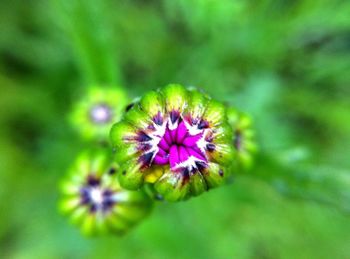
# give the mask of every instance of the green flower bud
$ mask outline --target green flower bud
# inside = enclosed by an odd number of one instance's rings
[[[171,201],[185,200],[224,183],[230,171],[228,169],[234,157],[234,148],[231,143],[233,137],[232,129],[228,123],[225,106],[194,89],[187,89],[181,85],[171,84],[159,90],[146,93],[124,116],[121,121],[113,125],[110,134],[115,153],[116,162],[122,165],[118,175],[121,185],[128,189],[135,190],[147,183],[154,183],[154,189],[166,200]]]
[[[72,124],[81,135],[83,137],[87,139],[95,139],[100,141],[104,141],[108,139],[108,133],[114,122],[119,121],[125,108],[127,105],[128,99],[125,93],[119,88],[90,87],[87,92],[87,94],[80,99],[76,104],[71,114],[70,119]]]
[[[121,187],[115,174],[120,174],[119,169],[115,164],[111,164],[109,157],[104,151],[97,151],[93,152],[85,152],[80,155],[72,167],[68,175],[61,185],[62,198],[59,206],[61,211],[65,214],[69,216],[73,224],[77,225],[85,235],[99,235],[111,233],[120,234],[124,233],[143,219],[148,215],[152,207],[152,201],[146,193],[142,191],[132,191],[126,190]]]
[[[236,158],[238,170],[245,170],[250,169],[253,164],[254,155],[257,151],[257,145],[255,139],[255,132],[253,128],[253,125],[251,117],[244,113],[240,112],[233,108],[229,108],[227,113],[230,125],[232,128],[234,133],[232,143],[235,148],[236,152]]]

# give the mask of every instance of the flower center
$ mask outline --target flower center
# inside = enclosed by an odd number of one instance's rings
[[[151,165],[152,163],[156,165],[167,165],[169,164],[172,171],[180,171],[184,169],[191,171],[206,167],[208,162],[206,151],[212,151],[216,148],[214,145],[208,142],[207,136],[211,131],[207,122],[203,121],[195,121],[188,118],[182,118],[178,112],[173,111],[169,114],[168,119],[164,120],[160,114],[159,114],[153,118],[153,124],[149,127],[152,131],[143,131],[139,133],[139,139],[141,142],[140,149],[146,152],[140,157],[140,161],[147,167]]]
[[[112,118],[112,114],[111,109],[108,105],[104,104],[97,104],[93,106],[90,111],[90,118],[91,118],[93,122],[101,124],[106,123],[108,123]]]
[[[88,206],[91,213],[95,213],[98,211],[106,212],[110,210],[116,202],[114,198],[114,194],[111,190],[102,187],[99,179],[91,175],[87,177],[87,182],[85,186],[81,188],[80,192],[81,204]]]
[[[158,151],[154,159],[154,163],[160,165],[170,164],[171,169],[176,169],[180,167],[189,167],[195,164],[196,161],[203,162],[207,162],[207,159],[205,155],[198,146],[198,142],[203,138],[203,131],[195,135],[190,135],[184,121],[181,121],[177,127],[171,130],[168,125],[163,136],[158,144]]]

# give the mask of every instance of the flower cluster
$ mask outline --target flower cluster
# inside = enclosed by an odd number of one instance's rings
[[[63,213],[70,215],[72,222],[80,227],[82,232],[86,235],[96,235],[108,233],[123,233],[143,219],[149,213],[152,206],[152,200],[142,191],[131,191],[123,189],[115,176],[118,170],[117,166],[112,164],[108,156],[105,151],[96,151],[92,152],[85,152],[80,155],[71,169],[68,176],[61,184],[61,189],[63,196],[60,204],[60,208]]]
[[[148,92],[128,106],[126,96],[122,90],[110,88],[90,88],[87,95],[77,104],[71,117],[72,121],[84,139],[94,140],[98,147],[97,151],[85,152],[78,157],[61,187],[63,197],[60,204],[61,211],[70,216],[73,223],[79,226],[85,235],[95,235],[107,233],[124,233],[148,215],[155,199],[164,199],[168,201],[178,201],[185,200],[226,183],[231,174],[250,168],[256,148],[252,123],[250,117],[211,98],[205,94],[193,88],[186,88],[180,85],[172,84],[158,90]],[[105,142],[109,130],[115,160],[110,159],[108,147],[100,144]]]
[[[156,91],[148,92],[125,114],[121,121],[117,123],[112,127],[110,135],[115,152],[115,160],[121,165],[120,182],[123,187],[129,189],[139,189],[146,182],[154,183],[155,190],[167,200],[172,201],[183,200],[200,194],[225,182],[226,178],[230,173],[227,169],[234,157],[234,148],[231,143],[233,136],[231,127],[228,123],[225,106],[219,102],[194,89],[187,89],[180,85],[173,84]]]

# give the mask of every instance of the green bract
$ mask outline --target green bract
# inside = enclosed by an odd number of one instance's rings
[[[119,88],[108,87],[90,87],[87,92],[87,94],[80,99],[76,104],[70,117],[72,123],[76,129],[85,139],[108,140],[108,133],[112,124],[120,119],[127,103],[128,99],[124,91]]]
[[[234,133],[232,142],[235,148],[236,152],[236,165],[240,171],[242,168],[243,170],[248,169],[252,166],[253,162],[254,155],[257,151],[257,147],[255,139],[255,132],[253,128],[252,121],[251,117],[244,113],[240,112],[233,108],[229,108],[227,113],[228,115],[229,122],[232,128]]]
[[[60,210],[64,213],[70,216],[72,223],[80,227],[83,234],[88,235],[98,235],[110,233],[122,234],[147,216],[152,207],[152,200],[142,191],[131,191],[123,189],[114,175],[119,173],[118,169],[115,165],[111,165],[109,157],[104,151],[95,151],[93,152],[85,152],[80,155],[72,167],[67,177],[61,184],[62,198],[60,204]]]
[[[124,116],[121,121],[113,126],[110,133],[112,144],[115,150],[115,159],[121,166],[119,177],[120,182],[123,187],[134,190],[138,189],[146,182],[153,183],[155,190],[167,200],[172,201],[183,200],[200,194],[225,182],[225,178],[229,175],[228,166],[232,162],[234,154],[234,148],[231,143],[233,137],[231,128],[227,120],[226,110],[223,104],[194,89],[187,89],[181,85],[171,84],[157,91],[151,91],[145,94]]]

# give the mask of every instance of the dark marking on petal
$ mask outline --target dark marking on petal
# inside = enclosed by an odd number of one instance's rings
[[[139,162],[141,162],[144,168],[145,167],[146,167],[150,165],[152,161],[153,155],[154,157],[154,152],[149,152],[145,154],[144,154],[139,158]]]
[[[125,109],[126,113],[127,112],[132,108],[134,107],[135,103],[131,103],[127,105]]]
[[[202,119],[198,125],[198,129],[205,129],[209,127],[209,123],[207,121],[203,120]]]
[[[90,213],[96,213],[97,209],[97,205],[95,204],[91,204],[89,209]]]
[[[192,118],[191,121],[191,125],[195,125],[198,124],[198,118]]]
[[[185,168],[183,172],[182,173],[184,178],[189,178],[189,172],[188,168]]]
[[[100,183],[100,179],[93,175],[89,175],[87,179],[87,184],[90,186],[98,186]]]
[[[86,188],[82,188],[80,191],[80,195],[81,199],[80,202],[82,205],[86,205],[86,204],[90,203],[90,199],[89,190]]]
[[[146,132],[140,131],[138,134],[137,140],[141,142],[146,142],[152,140],[152,138],[145,133]]]
[[[106,212],[112,208],[114,206],[115,202],[116,201],[111,200],[113,199],[108,198],[106,199],[102,202],[102,209],[105,213]]]
[[[213,152],[214,151],[216,147],[215,144],[210,143],[206,145],[206,149],[210,152]]]
[[[162,125],[163,123],[163,117],[161,113],[159,112],[158,111],[157,116],[156,114],[153,118],[153,122],[158,125]]]
[[[211,131],[207,136],[206,134],[205,140],[208,142],[213,142],[214,138],[213,134]]]
[[[184,168],[182,172],[182,181],[181,185],[184,186],[187,182],[188,184],[188,182],[190,178],[189,170],[188,168]]]
[[[109,189],[105,189],[107,190],[104,190],[102,194],[104,198],[105,196],[107,198],[112,196],[113,195],[113,191]]]
[[[138,147],[139,150],[144,152],[150,150],[152,147],[152,145],[148,143],[140,143],[140,145]]]
[[[155,131],[156,129],[154,125],[152,124],[150,124],[150,126],[149,124],[147,128],[150,130]]]
[[[170,112],[170,117],[171,121],[173,124],[178,120],[179,116],[179,112],[178,111],[174,111],[174,110]]]
[[[111,175],[112,175],[116,173],[116,168],[112,167],[113,168],[110,168],[108,172],[110,176]]]
[[[197,161],[195,162],[196,166],[201,173],[205,168],[206,170],[207,164],[205,162]]]

